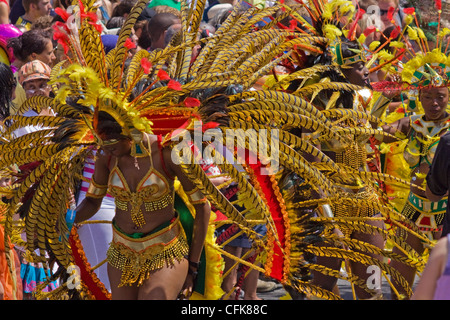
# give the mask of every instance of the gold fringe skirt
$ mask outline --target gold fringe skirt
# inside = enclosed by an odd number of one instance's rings
[[[380,213],[369,204],[378,202],[379,198],[375,191],[372,187],[366,186],[356,193],[354,193],[345,188],[341,187],[338,192],[339,192],[339,203],[333,203],[331,206],[335,216],[338,217],[372,217]],[[361,203],[357,202],[361,199]]]
[[[371,206],[371,203],[378,203],[379,198],[374,189],[369,186],[364,186],[359,192],[355,193],[345,187],[341,187],[338,192],[340,201],[336,203],[333,203],[330,205],[332,210],[335,217],[355,217],[359,218],[372,217],[380,213]],[[344,226],[340,226],[340,229],[347,237],[351,235],[353,231],[348,228]]]
[[[107,252],[107,260],[110,265],[122,271],[121,281],[119,286],[130,285],[137,283],[139,287],[145,280],[149,278],[151,272],[162,268],[166,266],[173,266],[175,261],[179,262],[187,256],[189,252],[189,247],[182,227],[178,217],[166,227],[138,238],[132,237],[123,233],[113,224],[113,239]]]

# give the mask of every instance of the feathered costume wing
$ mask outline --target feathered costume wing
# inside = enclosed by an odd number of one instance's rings
[[[334,183],[344,179],[358,177],[368,182],[391,177],[354,171],[337,165],[313,144],[332,138],[345,144],[355,131],[346,131],[333,123],[332,118],[338,116],[359,116],[350,112],[341,114],[322,111],[311,103],[310,94],[322,89],[335,90],[355,89],[346,84],[336,84],[304,86],[298,92],[288,93],[278,87],[261,90],[253,90],[256,81],[267,74],[295,51],[313,55],[322,53],[330,41],[322,36],[275,27],[284,18],[297,15],[295,9],[281,4],[267,9],[252,8],[243,11],[237,5],[213,37],[202,40],[204,46],[197,57],[193,57],[205,1],[200,0],[189,8],[183,0],[181,14],[182,30],[165,49],[149,52],[143,50],[134,55],[127,68],[128,42],[132,27],[148,0],[141,0],[135,5],[120,33],[116,48],[105,54],[96,23],[94,0],[79,1],[78,12],[67,17],[67,23],[58,25],[57,37],[68,51],[71,58],[54,67],[51,82],[56,98],[31,97],[10,120],[14,123],[4,131],[2,138],[0,168],[16,164],[23,170],[10,197],[5,226],[5,238],[13,232],[13,215],[20,212],[27,238],[25,245],[34,261],[47,261],[46,253],[50,253],[61,267],[56,275],[67,281],[69,267],[74,264],[81,266],[82,280],[81,295],[69,289],[70,297],[108,299],[109,295],[83,261],[82,249],[77,245],[75,228],[69,238],[65,216],[73,201],[73,194],[81,180],[85,158],[97,147],[96,131],[98,111],[105,111],[115,118],[130,137],[138,137],[140,132],[165,133],[165,146],[175,149],[179,146],[179,137],[189,135],[195,142],[196,127],[203,135],[199,147],[214,147],[210,153],[223,174],[231,178],[225,186],[215,186],[191,153],[189,161],[180,161],[183,171],[208,199],[216,211],[225,217],[214,225],[230,224],[236,226],[252,240],[254,248],[260,248],[256,261],[230,256],[246,266],[257,269],[302,293],[329,299],[340,298],[332,293],[309,284],[311,270],[338,277],[331,269],[312,263],[311,256],[337,257],[380,267],[383,271],[401,280],[401,276],[384,263],[370,257],[367,253],[387,254],[369,244],[331,236],[331,231],[336,225],[369,233],[380,233],[386,238],[403,245],[401,241],[384,231],[369,227],[358,220],[315,217],[318,204],[357,200],[340,198]],[[51,107],[57,116],[24,117],[20,115],[30,107]],[[226,255],[223,246],[230,240],[226,237],[204,245],[217,253]],[[232,184],[238,186],[237,200],[230,200],[219,190]],[[15,138],[14,131],[28,125],[40,126],[40,130]],[[291,75],[292,79],[317,75],[320,65]],[[314,139],[303,139],[291,133],[296,127],[314,132]],[[320,199],[300,196],[304,185],[323,194]],[[394,213],[382,203],[371,203],[386,217]],[[287,173],[295,173],[299,178],[296,185],[282,177]],[[267,226],[267,234],[262,237],[253,230],[259,224]],[[41,296],[57,298],[67,289],[67,282],[62,282],[58,294]],[[350,275],[347,280],[369,290],[356,276]],[[413,255],[407,262],[421,266],[420,258]],[[324,248],[315,245],[325,240],[336,246]],[[264,18],[272,19],[260,28],[254,26]],[[313,155],[317,160],[312,162],[303,157],[304,152]],[[270,146],[268,153],[253,146]],[[393,178],[392,183],[405,183]],[[227,138],[234,144],[224,144]],[[389,253],[389,258],[401,259]]]

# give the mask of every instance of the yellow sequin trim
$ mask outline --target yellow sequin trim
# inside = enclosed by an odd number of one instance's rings
[[[136,194],[131,194],[130,200],[126,201],[121,200],[119,197],[115,198],[115,203],[117,208],[123,211],[128,211],[128,204],[132,205],[131,206],[131,216],[134,223],[138,226],[144,226],[145,222],[144,216],[141,207],[142,204],[144,204],[145,211],[147,212],[160,210],[165,208],[172,204],[174,200],[171,194],[167,194],[157,200],[153,200],[150,202],[146,202],[143,200],[147,198],[147,190],[141,192]]]

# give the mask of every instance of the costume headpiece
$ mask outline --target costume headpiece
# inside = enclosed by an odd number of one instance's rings
[[[352,56],[344,57],[342,50],[342,44],[343,46],[342,40],[338,38],[334,42],[330,44],[330,50],[332,53],[333,61],[342,68],[351,68],[355,63],[362,62],[366,63],[367,61],[364,50],[360,44],[360,49],[347,49],[355,53]]]
[[[391,46],[391,52],[387,53],[387,47],[381,50],[377,49],[378,58],[380,59],[380,64],[377,69],[383,68],[395,81],[383,81],[373,84],[374,90],[381,91],[397,90],[400,91],[407,91],[409,100],[408,107],[410,111],[417,111],[417,100],[420,89],[428,87],[448,87],[450,84],[450,57],[446,54],[450,41],[448,37],[450,30],[446,28],[440,28],[441,24],[441,5],[440,1],[436,1],[436,8],[438,11],[438,22],[429,23],[437,26],[436,35],[432,37],[435,41],[430,43],[430,36],[427,37],[419,22],[415,8],[407,8],[403,9],[406,15],[403,30],[397,25],[385,45]],[[415,42],[416,51],[412,46],[407,45],[408,41]],[[398,62],[403,59],[403,64],[399,67]],[[397,39],[402,40],[402,42],[396,41]],[[375,44],[371,49],[375,49]]]
[[[343,38],[352,41],[356,41],[356,32],[358,20],[363,16],[363,10],[357,10],[351,1],[341,0],[334,0],[332,1],[308,1],[308,4],[304,6],[309,14],[311,20],[311,24],[298,14],[291,15],[302,24],[305,32],[320,36],[325,36],[328,40],[328,50],[332,57],[333,63],[341,68],[345,69],[356,63],[361,61],[366,62],[366,51],[358,41],[359,49],[348,49],[354,53],[350,56],[343,56]],[[296,1],[303,4],[301,0]]]

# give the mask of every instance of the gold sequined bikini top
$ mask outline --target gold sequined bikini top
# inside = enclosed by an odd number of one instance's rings
[[[170,185],[166,178],[154,168],[151,153],[150,155],[150,169],[139,182],[135,192],[131,190],[123,174],[118,165],[118,159],[116,158],[115,166],[110,172],[108,182],[108,193],[115,198],[116,207],[124,211],[129,210],[129,204],[133,222],[138,226],[143,226],[145,222],[141,207],[143,203],[146,212],[161,210],[173,203],[173,197]],[[150,151],[150,142],[149,149]]]

